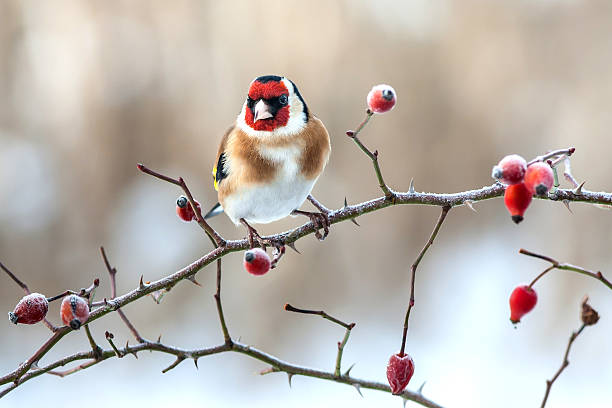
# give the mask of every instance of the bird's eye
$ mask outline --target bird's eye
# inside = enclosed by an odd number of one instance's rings
[[[255,101],[249,96],[247,96],[247,106],[250,108],[252,108],[254,104]]]
[[[288,101],[288,99],[287,95],[284,95],[284,94],[279,97],[279,103],[282,105],[287,105]]]

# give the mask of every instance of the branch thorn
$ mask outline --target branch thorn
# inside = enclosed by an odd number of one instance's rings
[[[420,395],[422,395],[422,392],[424,387],[426,383],[426,381],[424,381],[418,389],[417,392]]]
[[[570,207],[570,201],[568,200],[562,200],[563,204],[565,205],[569,212],[573,214],[573,212]]]
[[[409,186],[409,193],[413,194],[415,193],[414,182],[414,178],[411,178]]]
[[[201,287],[203,286],[196,280],[195,276],[190,276],[186,278],[188,280],[194,284]]]
[[[474,212],[478,212],[477,211],[473,205],[473,201],[469,200],[465,200],[464,203],[466,206]]]
[[[354,387],[361,397],[363,397],[363,395],[361,391],[361,387],[360,384],[356,383],[352,383],[353,387]]]
[[[580,185],[573,190],[573,193],[576,195],[582,195],[582,188],[586,182],[587,181],[583,181]]]
[[[297,249],[295,245],[295,242],[293,242],[285,244],[288,246],[297,253],[300,254],[302,254]]]
[[[350,373],[352,369],[355,365],[357,363],[353,363],[345,372],[343,376],[345,377],[349,377],[350,375]]]
[[[291,388],[292,386],[292,379],[294,374],[290,373],[287,373],[289,387]]]

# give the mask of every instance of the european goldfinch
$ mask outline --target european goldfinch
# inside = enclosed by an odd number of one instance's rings
[[[227,131],[221,141],[213,170],[214,187],[218,192],[219,203],[205,216],[205,219],[224,211],[236,225],[244,224],[247,228],[249,240],[252,248],[254,236],[262,246],[266,245],[249,223],[269,223],[291,215],[301,214],[310,217],[318,228],[323,227],[326,235],[322,236],[317,232],[317,236],[321,239],[327,235],[329,223],[325,209],[309,194],[325,167],[331,151],[329,134],[321,121],[311,113],[294,83],[285,77],[269,75],[258,77],[251,82],[247,97],[234,125]],[[308,197],[321,213],[304,212],[298,209]]]

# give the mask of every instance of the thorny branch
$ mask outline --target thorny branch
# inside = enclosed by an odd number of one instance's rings
[[[167,372],[187,359],[193,359],[196,364],[199,357],[226,352],[239,352],[266,363],[272,367],[268,372],[284,372],[290,376],[297,375],[308,376],[351,385],[358,389],[367,388],[390,392],[389,385],[350,377],[350,369],[343,375],[339,375],[342,352],[352,326],[344,324],[347,332],[339,347],[335,370],[331,372],[322,371],[290,364],[252,347],[232,340],[226,325],[220,300],[221,258],[230,253],[250,248],[248,239],[226,241],[205,221],[182,177],[175,179],[156,172],[138,163],[140,171],[181,187],[194,211],[198,223],[215,245],[214,249],[191,264],[159,280],[145,284],[141,280],[136,288],[120,296],[116,296],[114,281],[116,271],[110,264],[102,248],[101,251],[111,278],[113,292],[110,300],[92,304],[96,307],[90,314],[88,324],[116,310],[140,344],[118,348],[112,341],[113,335],[107,332],[106,337],[111,346],[110,350],[82,352],[71,355],[40,368],[37,363],[59,340],[73,330],[66,326],[56,329],[52,337],[46,342],[25,362],[12,372],[0,378],[0,385],[12,383],[0,391],[0,398],[23,383],[44,373],[52,373],[63,376],[91,367],[111,357],[122,357],[130,353],[136,357],[138,352],[145,350],[158,351],[176,356],[176,360],[162,372]],[[185,278],[194,281],[197,272],[213,261],[217,261],[217,288],[215,299],[224,339],[223,345],[203,349],[185,350],[144,339],[119,309],[149,294],[168,290]],[[363,145],[357,136],[373,115],[367,111],[367,117],[356,130],[347,132],[363,152],[372,160],[375,172],[384,196],[352,206],[345,205],[341,208],[327,213],[331,225],[394,205],[411,204],[442,206],[442,213],[429,240],[417,258],[412,269],[411,300],[407,311],[406,322],[414,302],[414,274],[420,260],[433,241],[450,208],[465,204],[471,207],[473,203],[502,196],[506,187],[498,183],[478,189],[451,194],[441,194],[416,192],[412,184],[408,192],[402,193],[391,190],[384,181],[378,162],[378,152],[372,152]],[[578,189],[557,189],[543,199],[566,202],[573,201],[612,206],[612,193],[595,192]],[[292,247],[295,241],[316,231],[317,226],[312,221],[291,230],[263,238]],[[402,397],[428,407],[440,407],[435,403],[425,398],[420,392],[403,391]],[[85,359],[92,360],[60,373],[53,370],[71,362]],[[563,149],[535,159],[542,160],[553,157],[569,156],[574,149]],[[27,287],[0,263],[3,270],[28,293]],[[590,275],[592,272],[573,267],[567,269]],[[568,265],[556,263],[556,268],[562,269]],[[599,275],[600,280],[610,287],[610,283]],[[403,345],[406,339],[407,322],[404,329]]]

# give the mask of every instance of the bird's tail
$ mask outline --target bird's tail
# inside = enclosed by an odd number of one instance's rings
[[[216,203],[211,209],[204,217],[204,219],[207,219],[215,216],[222,213],[223,211],[223,209],[220,203]]]

